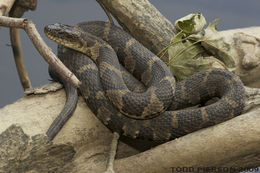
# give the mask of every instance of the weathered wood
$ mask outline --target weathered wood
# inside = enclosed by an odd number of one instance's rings
[[[72,146],[64,144],[57,145],[50,142],[46,136],[42,135],[38,135],[31,137],[25,134],[21,128],[16,125],[12,125],[6,130],[0,134],[0,172],[4,173],[9,172],[39,172],[43,173],[52,172],[60,173],[63,171],[60,171],[65,165],[71,162],[75,152]]]
[[[66,80],[70,83],[77,88],[79,87],[80,83],[81,83],[73,73],[61,62],[46,44],[38,32],[33,22],[29,20],[22,18],[14,18],[2,16],[0,16],[0,26],[2,26],[20,28],[24,29],[28,36],[31,40],[35,47],[38,51],[49,64]]]
[[[171,167],[190,167],[194,168],[194,172],[200,172],[200,168],[212,167],[243,168],[249,167],[253,168],[259,166],[260,164],[260,108],[259,108],[251,112],[244,114],[231,120],[209,128],[204,129],[159,146],[146,152],[116,161],[114,166],[116,172],[135,173],[146,173],[155,172],[153,173],[171,172]]]
[[[22,17],[25,12],[29,10],[35,10],[37,6],[37,0],[16,0],[16,1],[13,6],[9,14],[10,17],[15,17],[19,18]]]
[[[25,90],[32,87],[27,71],[25,67],[23,58],[22,54],[22,50],[21,46],[20,37],[19,29],[15,28],[10,28],[10,37],[13,53],[16,66],[17,71],[19,76],[20,81],[23,88]]]
[[[15,28],[10,28],[10,39],[14,57],[15,62],[16,66],[20,81],[22,85],[24,90],[32,87],[31,84],[30,80],[25,67],[22,54],[22,49],[20,40],[20,36],[19,29]],[[37,5],[37,0],[16,0],[16,1],[12,7],[10,13],[9,11],[9,16],[19,18],[23,16],[24,12],[30,9],[31,10],[35,10]]]
[[[140,42],[154,53],[156,54],[169,44],[171,40],[174,35],[174,28],[172,24],[147,0],[139,0],[141,1],[131,0],[127,1],[123,0],[97,0],[98,2],[103,4],[106,9],[115,17],[120,25]],[[244,28],[240,29],[225,31],[218,33],[225,39],[226,43],[231,45],[232,49],[231,51],[234,51],[234,56],[233,58],[236,64],[234,72],[241,77],[242,81],[246,84],[251,87],[255,87],[260,86],[260,82],[255,79],[260,77],[260,64],[259,66],[260,58],[260,33],[253,29],[255,28],[249,29]],[[166,62],[168,62],[168,57],[161,57]],[[226,38],[226,34],[231,35],[231,32],[235,34]],[[252,68],[247,68],[250,66]]]
[[[1,0],[0,3],[0,16],[3,16],[1,15],[6,16],[8,14],[12,7],[15,1],[16,0]]]
[[[173,26],[151,3],[147,0],[137,0],[139,1],[133,0],[98,0],[98,2],[103,4],[106,8],[117,20],[120,25],[128,32],[146,47],[154,53],[156,54],[169,44],[171,40],[174,35]],[[163,60],[168,63],[168,58],[164,56]]]
[[[118,172],[150,172],[167,173],[171,171],[171,167],[184,166],[191,166],[196,167],[210,166],[214,167],[221,166],[229,167],[233,166],[246,167],[254,167],[260,165],[260,115],[260,108],[256,106],[256,109],[252,111],[215,126],[200,130],[188,135],[158,146],[153,149],[147,151],[136,155],[137,151],[127,144],[120,142],[117,154],[121,159],[115,161],[114,169]],[[77,153],[71,162],[64,167],[72,167],[71,172],[94,173],[105,170],[107,155],[112,138],[112,134],[95,116],[89,109],[83,99],[80,98],[76,111],[70,120],[68,121],[54,140],[54,143],[71,143]],[[30,136],[46,132],[49,126],[56,117],[61,109],[65,101],[65,95],[63,91],[59,91],[41,95],[27,96],[13,104],[0,109],[0,132],[2,132],[7,128],[14,123],[19,123],[26,133]],[[130,142],[141,145],[150,145],[149,141],[145,143],[131,139]]]
[[[138,152],[131,147],[121,142],[119,145],[118,155],[122,158],[115,161],[114,169],[118,172],[161,172],[172,172],[172,167],[210,167],[208,166],[217,167],[218,166],[230,168],[232,166],[247,167],[255,167],[260,165],[260,153],[259,148],[260,138],[259,134],[260,124],[260,108],[256,107],[255,109],[247,113],[218,125],[201,130],[169,142],[158,146],[155,148],[136,155],[132,155]],[[82,98],[80,98],[76,112],[53,141],[56,143],[62,143],[71,142],[77,153],[71,162],[64,167],[62,171],[66,172],[67,168],[72,168],[69,172],[83,173],[100,172],[105,169],[106,161],[106,154],[109,148],[108,146],[111,141],[111,132],[104,127],[91,112],[87,107]],[[58,114],[61,108],[65,98],[63,92],[57,92],[44,95],[32,96],[28,96],[14,104],[6,107],[0,110],[0,130],[2,131],[10,125],[18,122],[22,124],[23,129],[32,135],[36,133],[45,133],[52,121]],[[125,21],[129,23],[131,27],[124,27],[130,32],[139,32],[136,37],[144,35],[145,31],[142,29],[146,26],[154,27],[151,25],[142,23],[151,22],[145,19],[146,13],[150,13],[148,9],[153,9],[151,13],[157,13],[157,10],[144,5],[138,7],[139,1],[126,1],[120,0],[116,1],[108,0],[101,1],[110,4],[116,12],[118,9],[122,13],[113,14],[111,10],[111,14],[116,15],[121,24]],[[160,39],[151,37],[154,41],[147,42],[155,47],[161,44],[159,39],[164,40],[166,36],[161,35]],[[135,11],[131,8],[123,5],[127,4],[133,7],[136,5],[139,10]],[[139,16],[136,18],[130,18],[131,14],[128,10],[132,10],[133,16]],[[148,1],[140,0],[141,3],[149,3]],[[139,24],[140,25],[132,25],[131,22]],[[141,32],[134,27],[141,28]],[[127,13],[123,15],[123,11]],[[127,152],[130,148],[131,152]],[[159,27],[162,28],[160,23]],[[154,19],[160,21],[160,19]]]

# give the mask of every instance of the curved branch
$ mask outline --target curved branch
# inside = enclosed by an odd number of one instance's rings
[[[22,50],[21,46],[19,29],[15,28],[10,28],[10,38],[13,52],[16,66],[20,81],[22,85],[24,90],[31,88],[32,86],[25,67],[22,54]],[[28,1],[22,0],[16,0],[9,14],[10,17],[15,17],[19,18],[23,16],[24,12],[30,9],[34,11],[37,5],[37,0],[26,0]]]
[[[170,43],[171,40],[174,35],[174,28],[172,24],[147,0],[138,0],[140,1],[131,0],[125,1],[127,0],[96,0],[101,4],[113,15],[121,26],[134,37],[146,47],[154,53],[156,54]],[[168,56],[161,58],[166,62],[168,62]]]
[[[10,38],[13,51],[14,58],[16,66],[20,81],[24,89],[25,90],[32,87],[31,84],[30,80],[28,76],[28,74],[25,67],[22,54],[22,50],[21,46],[20,37],[19,29],[15,28],[10,28]]]
[[[2,26],[20,28],[24,29],[28,36],[31,40],[38,51],[44,58],[64,79],[70,83],[75,87],[78,88],[80,84],[80,82],[72,72],[61,62],[46,44],[38,32],[33,22],[26,19],[20,18],[15,18],[0,16],[0,25]]]

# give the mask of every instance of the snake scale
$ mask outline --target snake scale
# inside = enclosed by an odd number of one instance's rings
[[[60,24],[49,25],[45,27],[45,32],[48,37],[60,44],[58,48],[58,56],[63,63],[73,72],[82,83],[79,89],[87,104],[94,114],[112,131],[133,138],[137,138],[153,140],[166,141],[173,139],[206,127],[214,125],[239,115],[243,111],[246,94],[244,87],[239,77],[232,73],[222,69],[213,69],[197,73],[190,77],[176,84],[166,65],[157,57],[128,34],[118,27],[110,23],[98,21],[80,23],[72,27]],[[62,121],[59,126],[57,122],[52,124],[47,134],[53,138],[61,127],[68,118],[68,115],[60,114],[56,121]],[[212,97],[218,97],[219,100],[209,105],[192,109],[183,109],[197,104],[204,103]],[[59,76],[52,71],[51,76]],[[67,96],[70,90],[66,90]]]

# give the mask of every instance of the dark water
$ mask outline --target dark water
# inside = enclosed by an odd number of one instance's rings
[[[181,0],[151,0],[150,2],[154,4],[171,22],[190,13],[198,12],[202,12],[208,22],[218,17],[221,18],[218,27],[220,30],[253,26],[260,26],[260,22],[259,18],[260,14],[260,0],[254,0],[247,1],[243,0],[219,0],[215,1],[203,0]],[[59,22],[72,25],[82,21],[101,20],[107,20],[106,15],[96,2],[95,0],[39,0],[37,10],[32,12],[25,13],[24,17],[32,20],[48,45],[56,52],[56,44],[45,37],[43,33],[43,27],[47,24]],[[19,98],[23,97],[23,90],[20,84],[16,70],[10,45],[9,36],[9,29],[1,27],[0,32],[1,41],[0,42],[0,82],[0,107],[2,107],[13,102]],[[21,39],[25,64],[33,86],[34,87],[47,83],[49,78],[47,71],[47,64],[35,49],[23,30],[21,32]]]

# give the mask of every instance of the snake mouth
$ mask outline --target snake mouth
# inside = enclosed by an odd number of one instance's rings
[[[50,39],[64,46],[77,50],[81,52],[84,52],[84,42],[81,37],[81,32],[77,29],[71,26],[57,23],[56,24],[52,24],[45,26],[44,31],[45,35]]]

